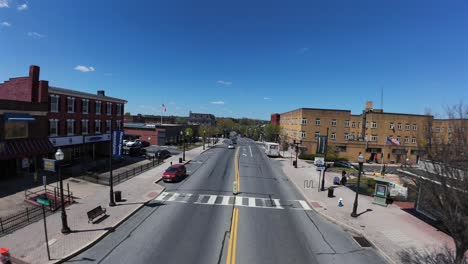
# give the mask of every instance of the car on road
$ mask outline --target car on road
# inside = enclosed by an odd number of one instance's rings
[[[358,169],[357,166],[356,166],[351,163],[347,161],[335,161],[333,164],[334,167],[350,168],[354,169]]]
[[[141,141],[140,144],[140,146],[144,148],[145,147],[151,146],[149,145],[151,144],[147,141]]]
[[[187,175],[186,168],[183,164],[174,164],[176,165],[172,165],[168,168],[167,168],[165,172],[163,173],[162,178],[164,182],[173,182],[178,181],[185,177]]]
[[[134,140],[136,141],[128,141],[126,144],[127,147],[133,147],[137,145],[141,144],[139,139]]]
[[[157,150],[155,153],[155,157],[159,157],[159,159],[166,159],[172,156],[170,152],[168,150],[162,149],[161,150]]]
[[[234,145],[233,144],[229,144],[228,147],[228,149],[234,149]]]

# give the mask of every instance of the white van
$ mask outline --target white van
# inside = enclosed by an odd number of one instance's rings
[[[265,153],[267,156],[274,157],[279,157],[280,155],[279,148],[279,144],[277,143],[265,142]]]

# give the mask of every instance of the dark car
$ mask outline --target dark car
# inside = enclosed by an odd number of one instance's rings
[[[161,149],[163,150],[159,150],[155,152],[155,157],[159,158],[160,159],[164,159],[168,158],[172,156],[170,152],[167,150]]]
[[[144,148],[145,147],[151,146],[150,145],[150,143],[146,141],[141,141],[140,144],[140,146]]]
[[[186,171],[186,167],[182,164],[176,164],[171,166],[163,173],[162,178],[164,182],[172,182],[181,180],[181,179],[187,175]]]
[[[145,155],[146,153],[146,149],[144,149],[140,147],[132,147],[128,149],[128,154],[131,156],[138,156]]]
[[[347,161],[335,161],[333,164],[334,167],[351,168],[356,169],[356,166]]]

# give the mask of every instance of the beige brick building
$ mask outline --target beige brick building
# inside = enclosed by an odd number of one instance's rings
[[[434,119],[432,115],[423,115],[392,113],[387,113],[380,109],[372,109],[372,103],[368,102],[364,111],[358,115],[353,115],[350,110],[302,108],[280,114],[280,124],[284,138],[291,144],[294,140],[302,140],[301,150],[311,155],[316,152],[317,145],[316,136],[321,135],[326,135],[328,130],[328,137],[329,145],[334,145],[338,151],[338,155],[351,161],[356,161],[359,152],[364,153],[366,160],[389,163],[405,163],[408,158],[408,163],[415,163],[424,153],[423,148],[434,133],[438,140],[447,140],[450,134],[451,120]],[[400,145],[388,144],[387,138],[397,140]]]

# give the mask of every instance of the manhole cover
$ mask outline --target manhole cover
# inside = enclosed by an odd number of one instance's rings
[[[365,237],[361,237],[353,236],[353,237],[358,244],[362,247],[372,247],[372,245]]]

